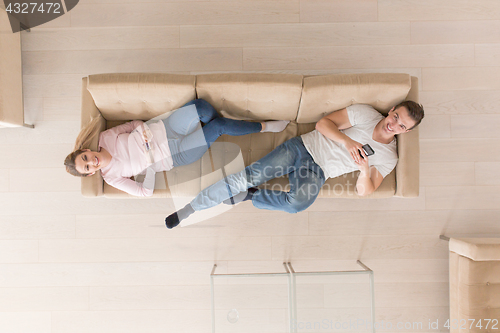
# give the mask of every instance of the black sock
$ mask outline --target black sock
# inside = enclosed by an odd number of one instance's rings
[[[176,212],[175,212],[170,215],[165,219],[165,223],[167,228],[171,229],[175,227],[183,220],[188,217],[193,213],[195,212],[195,211],[190,204],[187,204],[186,206]]]
[[[253,196],[254,193],[259,190],[257,187],[253,187],[248,189],[246,195],[245,194],[245,192],[241,192],[238,194],[230,198],[223,201],[224,204],[229,205],[233,205],[244,201],[251,200]],[[243,197],[244,194],[245,196]]]

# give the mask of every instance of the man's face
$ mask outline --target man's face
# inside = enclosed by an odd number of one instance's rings
[[[411,128],[417,123],[408,115],[408,110],[405,106],[401,106],[396,109],[391,109],[388,114],[384,121],[384,131],[392,135],[395,135],[408,132],[410,128]]]

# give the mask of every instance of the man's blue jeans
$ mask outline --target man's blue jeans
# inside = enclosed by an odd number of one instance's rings
[[[252,202],[255,207],[263,209],[279,210],[291,213],[296,213],[304,210],[310,206],[316,199],[322,186],[326,180],[323,170],[313,160],[311,156],[307,151],[300,137],[296,137],[287,141],[276,148],[266,156],[237,173],[230,175],[205,189],[191,201],[191,205],[195,211],[211,208],[219,204],[225,200],[242,192],[246,192],[248,188],[260,185],[267,181],[288,174],[290,185],[290,191],[286,192],[281,189],[259,190],[253,194]]]

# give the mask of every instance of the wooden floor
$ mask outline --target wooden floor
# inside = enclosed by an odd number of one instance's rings
[[[255,1],[81,0],[71,12],[28,33],[22,31],[25,108],[27,122],[35,122],[35,128],[0,129],[0,333],[102,333],[211,332],[209,274],[215,262],[220,272],[269,271],[289,259],[297,270],[351,267],[358,258],[375,271],[376,320],[393,323],[422,322],[423,329],[387,330],[383,332],[445,332],[443,325],[449,312],[447,243],[439,240],[439,235],[500,235],[500,176],[500,0],[281,0]],[[213,220],[187,228],[169,231],[163,227],[163,218],[174,209],[167,200],[122,200],[88,199],[81,197],[79,179],[67,175],[61,163],[71,149],[79,129],[81,77],[103,72],[169,72],[173,73],[256,72],[312,74],[374,72],[404,72],[418,77],[426,116],[421,126],[421,192],[417,199],[349,200],[320,199],[306,211],[295,215],[258,210],[246,203]],[[439,330],[430,330],[427,323],[439,320]],[[352,304],[349,294],[344,296],[346,304]]]

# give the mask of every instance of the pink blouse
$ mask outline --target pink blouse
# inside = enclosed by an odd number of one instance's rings
[[[112,158],[110,162],[106,167],[101,169],[101,174],[106,183],[116,188],[135,196],[151,196],[153,193],[155,172],[165,171],[173,168],[173,163],[164,125],[162,120],[148,124],[138,120],[135,120],[109,129],[101,133],[99,139],[99,148],[103,148],[111,154]],[[147,174],[142,184],[129,178],[141,174]]]

